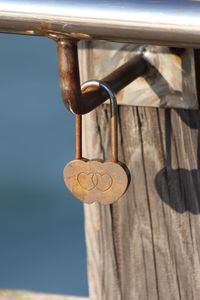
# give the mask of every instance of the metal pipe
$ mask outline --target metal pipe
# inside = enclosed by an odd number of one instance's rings
[[[100,39],[116,41],[126,41],[140,44],[144,43],[149,44],[171,45],[185,47],[189,46],[196,47],[200,46],[200,2],[197,0],[160,0],[156,1],[148,0],[109,0],[104,1],[80,0],[0,0],[0,32],[19,33],[33,35],[41,35],[50,36],[61,35],[67,37],[78,39]]]
[[[69,39],[61,40],[63,39],[57,41],[58,60],[58,65],[60,80],[60,84],[63,101],[66,107],[73,112],[77,114],[84,114],[92,110],[105,101],[108,97],[108,93],[103,89],[96,89],[94,86],[82,93],[81,94],[80,85],[79,70],[78,66],[77,43],[73,40],[67,40]],[[135,79],[145,74],[148,68],[148,62],[144,59],[142,54],[137,54],[126,63],[118,68],[106,77],[101,80],[106,83],[113,89],[115,93],[122,89],[130,83]]]

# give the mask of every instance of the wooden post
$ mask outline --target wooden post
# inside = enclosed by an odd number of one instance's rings
[[[200,200],[199,143],[200,115],[199,111],[168,110],[153,108],[119,107],[119,152],[121,161],[125,161],[131,172],[132,178],[130,186],[126,194],[115,205],[105,206],[94,204],[85,206],[85,222],[88,262],[90,300],[179,300],[200,299]],[[90,158],[104,158],[109,159],[110,147],[109,109],[105,104],[84,117],[84,156]],[[84,67],[83,80],[92,78],[92,68],[89,57],[89,62],[81,61]]]

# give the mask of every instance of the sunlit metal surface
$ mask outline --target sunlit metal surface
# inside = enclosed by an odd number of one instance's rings
[[[122,89],[118,88],[117,99],[118,104],[123,105],[151,107],[170,108],[199,109],[197,90],[199,78],[195,71],[195,59],[193,49],[188,48],[184,49],[171,48],[160,46],[140,46],[132,44],[116,43],[105,41],[82,41],[79,45],[80,68],[81,82],[87,79],[98,78],[96,79],[104,78],[110,73],[119,68],[120,65],[125,65],[128,61],[131,67],[131,58],[137,55],[143,51],[143,58],[148,64],[148,68],[142,76],[135,77],[133,81]],[[120,80],[118,79],[115,84],[119,86]],[[125,72],[121,74],[122,82]],[[132,73],[128,69],[126,73]],[[89,59],[91,64],[87,64]],[[134,72],[137,70],[133,67]],[[120,72],[118,76],[120,77]]]
[[[71,111],[77,114],[84,114],[94,109],[101,104],[108,98],[108,94],[104,88],[95,88],[93,84],[88,90],[81,92],[80,85],[79,71],[78,62],[77,47],[76,42],[65,39],[57,42],[58,58],[58,66],[60,78],[60,84],[63,101],[66,107]],[[128,85],[139,77],[144,75],[149,69],[149,65],[147,61],[143,58],[143,54],[141,52],[135,53],[126,62],[119,64],[116,68],[112,68],[112,73],[111,70],[111,61],[107,64],[106,68],[108,72],[104,78],[99,78],[112,89],[116,93]],[[89,61],[84,59],[87,66]],[[79,57],[81,56],[79,52]],[[83,56],[81,60],[82,62]]]
[[[104,0],[100,1],[84,0],[29,0],[0,0],[0,32],[21,33],[35,35],[64,35],[80,39],[102,39],[116,41],[130,41],[139,43],[160,44],[182,46],[200,46],[200,1],[184,1],[173,0],[169,1],[162,0],[158,1],[130,0]]]

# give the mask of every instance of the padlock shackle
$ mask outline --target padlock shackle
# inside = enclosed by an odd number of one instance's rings
[[[117,103],[115,94],[113,90],[104,82],[100,80],[88,80],[81,85],[81,90],[82,92],[91,87],[94,87],[101,88],[105,89],[108,94],[110,99],[111,109],[111,161],[114,162],[118,162],[118,130],[117,126],[118,124],[117,120],[118,116]],[[75,153],[76,159],[81,159],[82,157],[82,116],[80,115],[76,115],[76,155]]]
[[[82,159],[82,116],[77,114],[76,114],[75,119],[75,133],[76,137],[75,142],[76,143],[75,148],[76,149],[75,152],[75,159],[78,160]]]

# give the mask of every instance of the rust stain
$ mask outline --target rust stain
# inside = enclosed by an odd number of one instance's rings
[[[58,64],[59,70],[61,91],[64,103],[67,108],[70,107],[71,111],[77,114],[83,114],[88,112],[95,108],[99,105],[103,103],[108,97],[107,93],[104,91],[96,89],[91,89],[83,94],[81,93],[80,86],[79,70],[77,48],[77,41],[69,39],[58,38],[57,42],[58,60]],[[147,68],[147,62],[143,59],[141,54],[136,55],[127,62],[102,79],[106,83],[116,92],[117,92],[123,88],[135,79],[142,75],[146,72]],[[120,97],[122,97],[123,91]]]
[[[177,64],[181,64],[182,59],[181,58],[180,56],[176,55],[172,55],[171,57],[172,61],[173,61]]]
[[[123,102],[124,94],[125,93],[124,89],[119,91],[118,91],[117,95],[117,99],[119,102]]]
[[[49,23],[45,22],[42,22],[40,26],[40,30],[39,28],[41,34],[44,35],[45,35],[49,32],[51,32],[52,28],[52,27]]]

